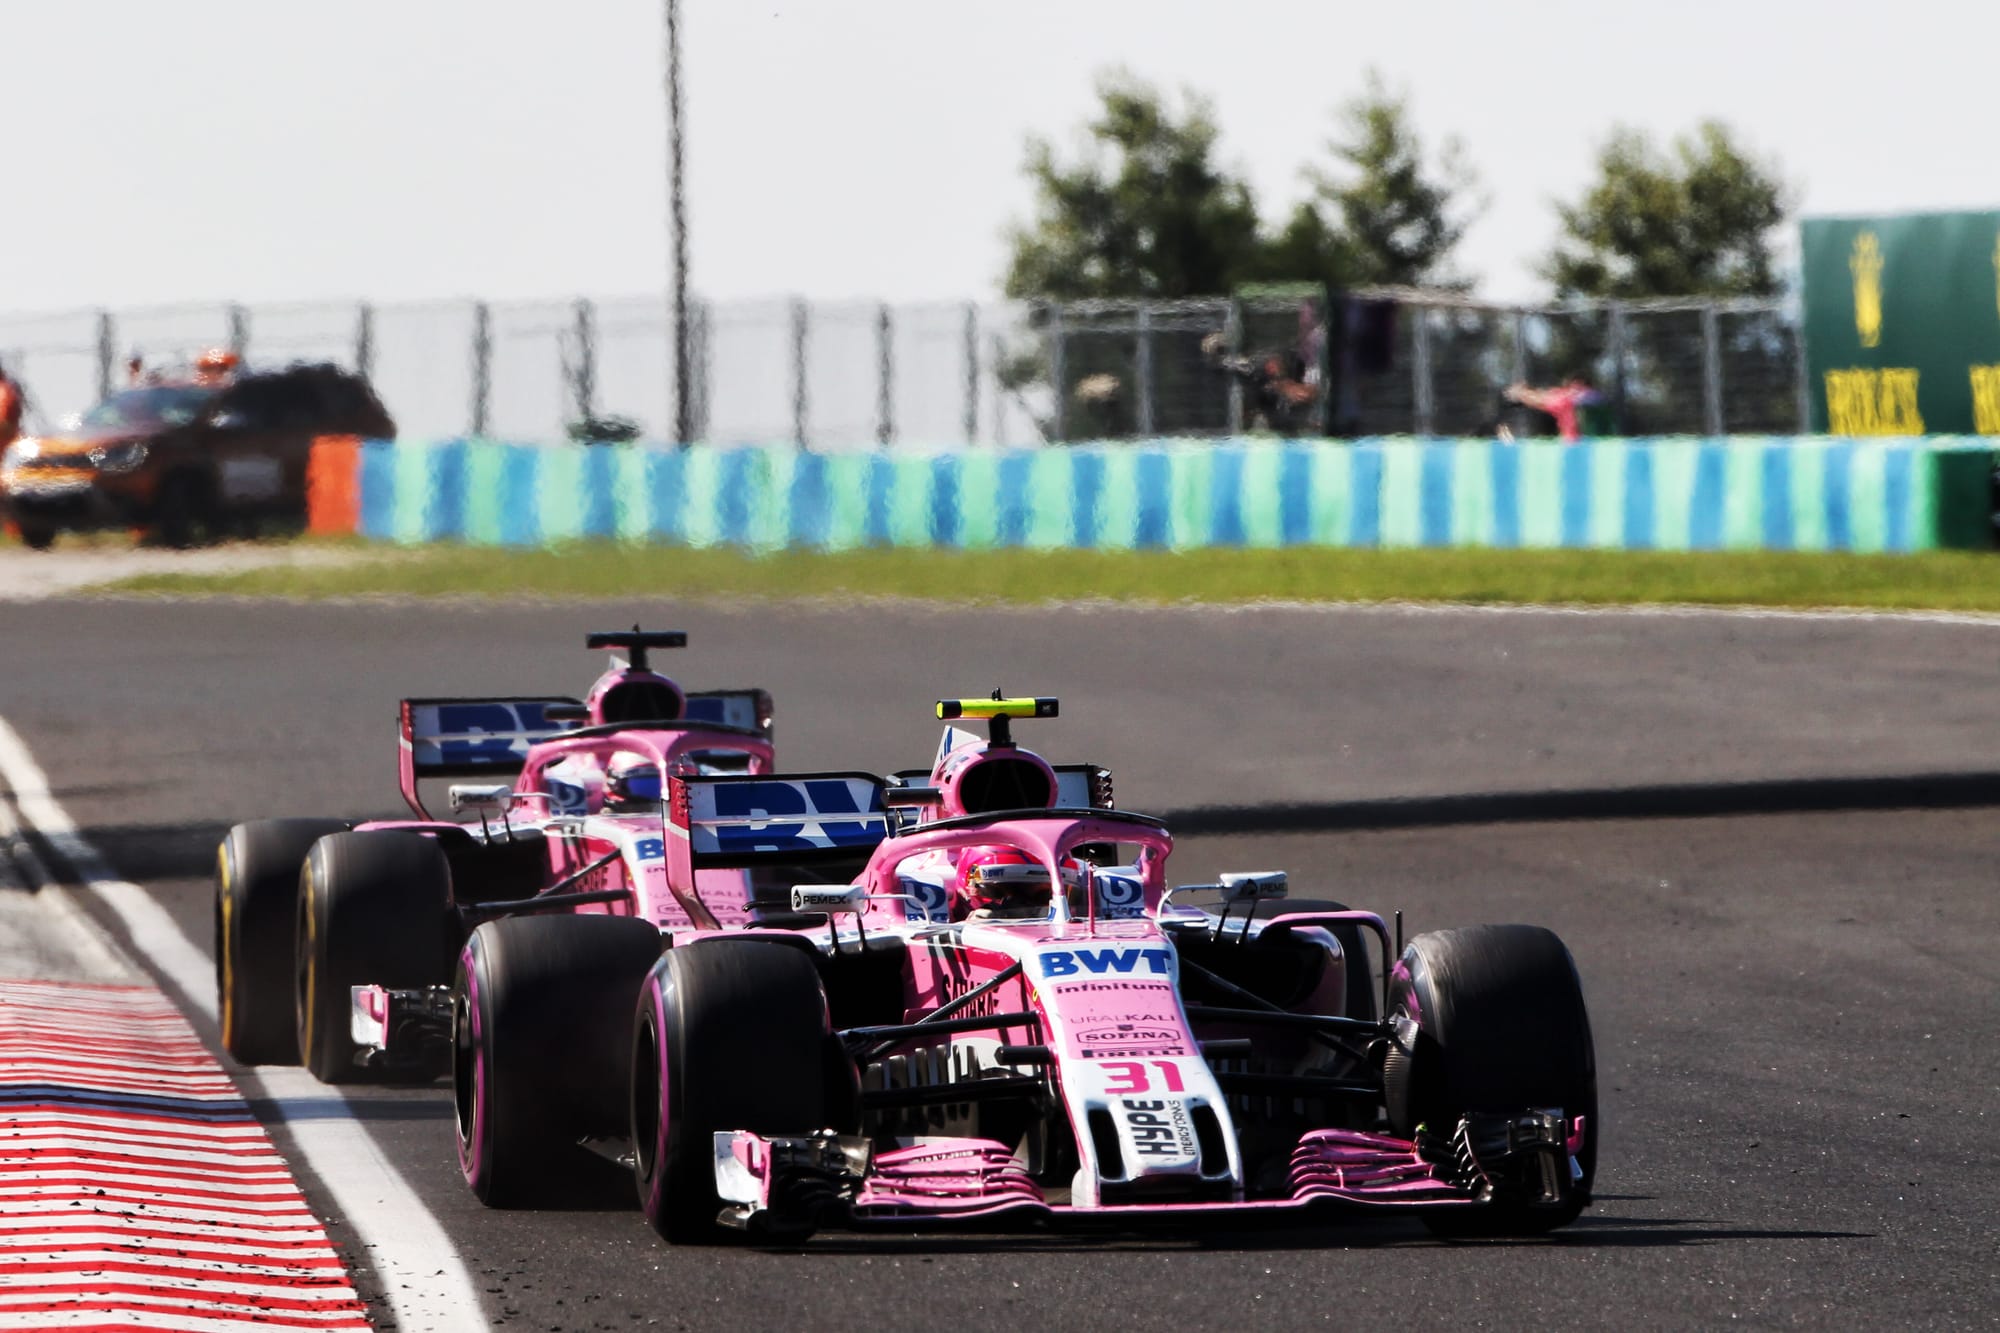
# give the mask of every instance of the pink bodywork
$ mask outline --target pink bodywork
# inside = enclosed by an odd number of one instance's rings
[[[1067,1202],[1050,1203],[1009,1147],[978,1138],[933,1137],[874,1156],[852,1209],[857,1222],[953,1221],[1019,1214],[1118,1216],[1301,1208],[1324,1203],[1458,1206],[1471,1201],[1403,1139],[1327,1128],[1303,1134],[1291,1157],[1291,1197],[1246,1203],[1228,1107],[1179,998],[1174,947],[1155,918],[1166,898],[1165,865],[1173,841],[1166,831],[1119,815],[1083,816],[1067,813],[986,820],[969,827],[924,827],[882,843],[857,881],[870,892],[860,928],[911,936],[906,1021],[915,1022],[1018,963],[1023,969],[970,1013],[1033,1013],[1056,1059],[1050,1070],[1073,1124],[1082,1126],[1093,1109],[1116,1116],[1125,1174],[1108,1182],[1091,1180],[1089,1135],[1078,1132],[1086,1163]],[[1071,914],[1068,894],[1058,893],[1047,920],[964,922],[951,929],[909,921],[899,893],[898,868],[911,859],[998,844],[1020,848],[1056,875],[1077,846],[1090,843],[1136,846],[1147,916],[1117,919]],[[1202,1200],[1103,1199],[1101,1188],[1128,1189],[1141,1174],[1177,1177],[1210,1196]],[[1174,1137],[1196,1103],[1220,1118],[1227,1166]],[[718,1151],[732,1153],[737,1174],[768,1183],[769,1143],[753,1133],[719,1135]],[[1301,912],[1271,918],[1300,928],[1355,922],[1388,942],[1387,925],[1371,912]],[[1029,1042],[1032,1029],[1023,1024],[951,1038]],[[1094,1034],[1109,1034],[1124,1046],[1107,1048]],[[1160,1150],[1157,1173],[1141,1153]]]

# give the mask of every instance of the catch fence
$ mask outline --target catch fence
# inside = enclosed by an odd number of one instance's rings
[[[1547,433],[1548,419],[1504,401],[1504,387],[1589,374],[1604,400],[1589,424],[1603,435],[1784,435],[1806,430],[1807,386],[1796,310],[1772,300],[1507,305],[1433,291],[1374,288],[1329,303],[1289,294],[1163,302],[957,303],[693,302],[690,316],[692,417],[699,443],[787,443],[828,450],[1238,436],[1479,436]],[[369,376],[406,437],[550,441],[588,436],[668,440],[674,418],[674,343],[664,299],[624,297],[520,302],[217,304],[0,318],[0,362],[27,387],[31,425],[46,430],[125,382],[128,356],[169,367],[225,345],[254,365],[330,360]]]

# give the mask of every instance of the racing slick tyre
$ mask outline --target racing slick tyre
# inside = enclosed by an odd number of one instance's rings
[[[317,840],[308,854],[300,880],[294,966],[298,1045],[303,1064],[322,1082],[335,1083],[367,1079],[350,1031],[351,987],[366,984],[408,990],[446,983],[450,974],[450,874],[444,854],[433,838],[401,831],[340,832]],[[440,1070],[403,1071],[418,1078],[434,1077]]]
[[[54,543],[58,534],[58,528],[53,524],[31,521],[23,521],[18,524],[20,539],[29,549],[37,551],[47,551]]]
[[[453,1078],[458,1158],[463,1176],[477,1197],[491,1207],[512,1207],[542,1202],[575,1177],[579,1138],[620,1136],[627,1130],[631,1042],[638,995],[663,946],[661,932],[653,922],[629,917],[549,915],[492,920],[475,929],[459,955],[452,1000]]]
[[[1467,1112],[1519,1113],[1530,1108],[1560,1107],[1570,1120],[1583,1117],[1583,1140],[1574,1158],[1581,1173],[1559,1206],[1508,1202],[1427,1211],[1422,1218],[1435,1233],[1450,1236],[1535,1235],[1571,1223],[1589,1202],[1599,1133],[1594,1046],[1578,975],[1566,946],[1548,929],[1522,925],[1484,925],[1419,935],[1409,942],[1392,977],[1388,1010],[1394,1034],[1384,1069],[1385,1102],[1393,1128],[1403,1137],[1415,1137],[1419,1126],[1446,1133]]]
[[[717,1244],[743,1235],[719,1225],[713,1136],[717,1131],[746,1130],[769,1135],[801,1135],[825,1129],[854,1132],[858,1119],[851,1069],[829,1028],[825,993],[811,956],[796,946],[779,942],[712,940],[668,951],[651,971],[640,994],[632,1058],[631,1123],[636,1182],[642,1207],[655,1230],[672,1243]]]
[[[327,819],[275,819],[234,825],[218,847],[214,920],[214,951],[221,1039],[224,1050],[244,1065],[299,1063],[292,973],[294,919],[302,866],[314,842],[322,836],[348,830],[347,822]]]

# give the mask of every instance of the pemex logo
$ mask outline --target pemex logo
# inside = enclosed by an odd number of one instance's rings
[[[1882,327],[1882,293],[1881,276],[1884,262],[1878,237],[1873,231],[1863,230],[1855,238],[1849,264],[1853,279],[1855,320],[1861,346],[1871,349],[1880,345]]]

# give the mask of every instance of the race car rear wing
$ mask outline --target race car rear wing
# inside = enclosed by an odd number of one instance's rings
[[[860,772],[827,772],[791,775],[672,777],[667,795],[667,818],[673,844],[686,846],[690,869],[747,867],[762,864],[798,865],[863,859],[890,833],[883,802],[884,779]]]
[[[561,734],[574,724],[568,717],[549,719],[549,709],[572,710],[582,708],[581,701],[569,696],[542,697],[454,698],[415,698],[402,700],[399,707],[399,775],[403,796],[420,817],[428,818],[417,793],[418,780],[437,778],[505,778],[522,771],[530,746]]]
[[[686,694],[682,721],[710,723],[759,732],[768,740],[773,733],[773,710],[771,697],[767,691],[760,689],[692,691]]]

